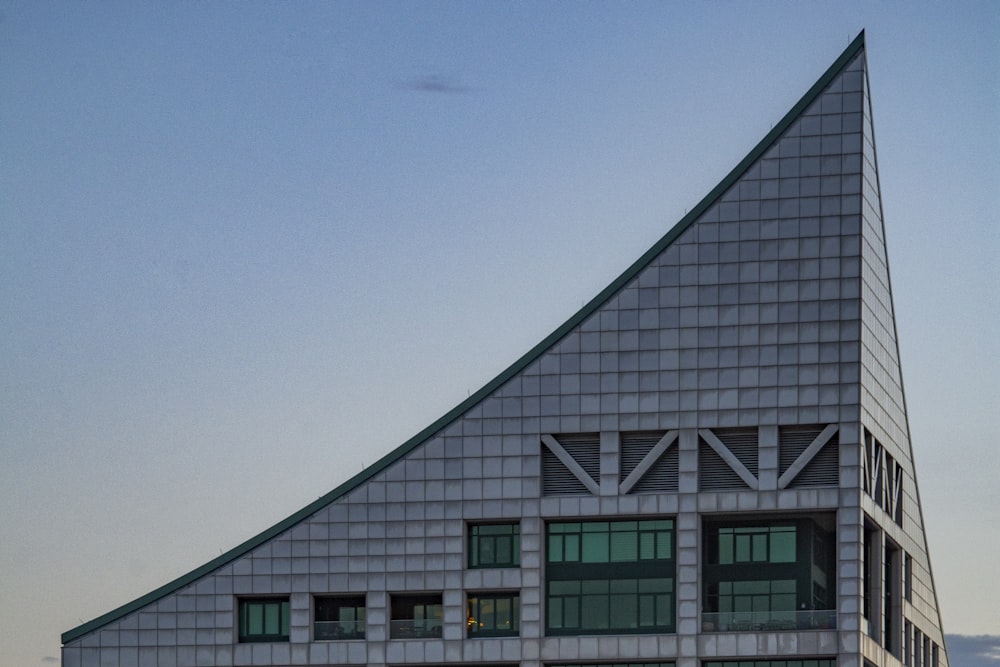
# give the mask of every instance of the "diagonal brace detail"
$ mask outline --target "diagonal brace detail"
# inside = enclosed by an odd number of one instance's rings
[[[757,477],[747,469],[744,465],[728,447],[718,439],[718,437],[710,430],[701,428],[698,432],[700,437],[713,449],[752,490],[759,490],[759,485]]]
[[[578,480],[594,495],[600,495],[600,489],[598,484],[562,446],[553,436],[546,434],[541,436],[541,441]]]
[[[621,483],[619,487],[619,494],[624,495],[630,492],[632,489],[658,460],[666,453],[669,448],[677,439],[678,435],[678,431],[668,431],[646,455]]]
[[[796,459],[780,477],[778,481],[778,489],[785,489],[802,471],[806,466],[819,452],[840,428],[837,424],[830,424],[824,428],[822,432],[815,439]]]

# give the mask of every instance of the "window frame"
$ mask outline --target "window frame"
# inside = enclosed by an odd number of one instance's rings
[[[237,638],[239,643],[289,642],[290,638],[290,596],[278,596],[274,597],[260,596],[242,597],[237,599]],[[250,633],[250,626],[252,622],[250,617],[251,609],[257,606],[262,606],[262,632]],[[268,623],[267,617],[268,609],[277,606],[277,615],[278,631],[274,633],[264,633],[263,629]]]
[[[788,657],[790,658],[758,659],[753,658],[734,660],[730,659],[720,660],[713,659],[701,662],[702,667],[836,667],[837,659],[833,657]]]
[[[672,660],[664,662],[622,662],[618,661],[614,662],[588,663],[543,663],[548,667],[675,667],[676,662]]]
[[[466,545],[467,549],[466,566],[470,569],[485,569],[516,568],[520,567],[520,521],[510,521],[508,522],[478,522],[468,524]],[[507,546],[511,557],[507,560],[498,560],[496,556],[499,552],[497,548],[497,543],[506,538],[511,543]],[[483,546],[488,543],[492,543],[491,551],[493,555],[492,562],[483,562],[482,555],[486,551]],[[483,529],[493,530],[510,528],[510,533],[498,532],[482,533]]]
[[[443,594],[439,592],[423,593],[391,593],[389,603],[389,639],[440,639],[443,634]],[[397,617],[397,611],[402,608],[407,609],[410,616],[405,618]],[[417,608],[423,609],[422,618],[415,616]],[[416,629],[418,624],[424,627]]]
[[[827,511],[818,512],[744,515],[721,514],[702,516],[702,557],[700,572],[702,632],[736,631],[770,631],[836,628],[836,599],[832,592],[836,590],[836,513]]]
[[[314,641],[347,640],[366,639],[367,611],[366,594],[323,594],[313,596],[313,616],[312,633]],[[321,608],[325,603],[332,603],[330,612],[336,610],[338,618],[334,619],[321,619]],[[343,609],[353,609],[355,618],[346,621],[341,618]],[[320,632],[320,623],[328,623],[333,624],[328,631]],[[341,624],[346,623],[354,623],[353,629],[346,630]]]
[[[614,634],[671,634],[676,632],[677,581],[676,564],[676,520],[672,517],[604,518],[548,521],[545,528],[545,636],[568,636]]]
[[[468,639],[503,637],[517,637],[520,633],[520,590],[492,590],[488,591],[470,591],[467,595],[466,601],[467,617],[467,628],[466,635]],[[483,628],[482,620],[476,626],[476,620],[485,618],[480,603],[489,601],[495,603],[501,600],[506,600],[511,604],[508,614],[511,620],[511,625],[510,629],[487,628],[474,630],[474,628]],[[477,608],[473,609],[473,604],[477,604]],[[493,617],[497,616],[496,610]]]

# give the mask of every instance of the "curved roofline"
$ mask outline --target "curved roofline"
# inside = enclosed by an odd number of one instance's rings
[[[484,386],[437,420],[364,470],[290,516],[207,563],[132,601],[62,634],[61,640],[64,645],[165,597],[230,563],[320,511],[401,459],[449,425],[524,369],[591,315],[610,298],[639,274],[641,270],[686,230],[757,161],[865,46],[865,35],[863,29],[858,35],[808,91],[754,148],[693,208],[658,241],[610,284],[553,332]]]

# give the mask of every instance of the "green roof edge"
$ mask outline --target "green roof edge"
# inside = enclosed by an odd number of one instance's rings
[[[865,46],[865,35],[863,29],[836,60],[770,132],[693,208],[658,241],[610,284],[559,327],[492,380],[433,423],[365,469],[292,515],[205,564],[134,600],[62,634],[61,641],[64,645],[163,598],[226,565],[313,515],[404,457],[518,374],[598,309],[605,302],[638,275],[640,271],[688,228],[756,162],[818,96],[840,72]]]

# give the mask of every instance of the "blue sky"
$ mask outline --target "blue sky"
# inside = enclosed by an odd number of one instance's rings
[[[948,637],[948,647],[951,664],[961,667],[994,667],[1000,663],[1000,636],[957,636],[953,635]]]
[[[1000,5],[991,2],[925,3],[124,3],[0,2],[0,503],[0,664],[33,665],[58,654],[59,633],[118,606],[203,563],[314,500],[439,417],[542,339],[622,271],[705,195],[789,109],[862,28],[866,29],[882,190],[905,385],[924,511],[946,632],[1000,635],[992,600],[1000,596],[992,555],[1000,550],[996,508],[1000,506],[994,416],[1000,397],[1000,266],[1000,45]]]

